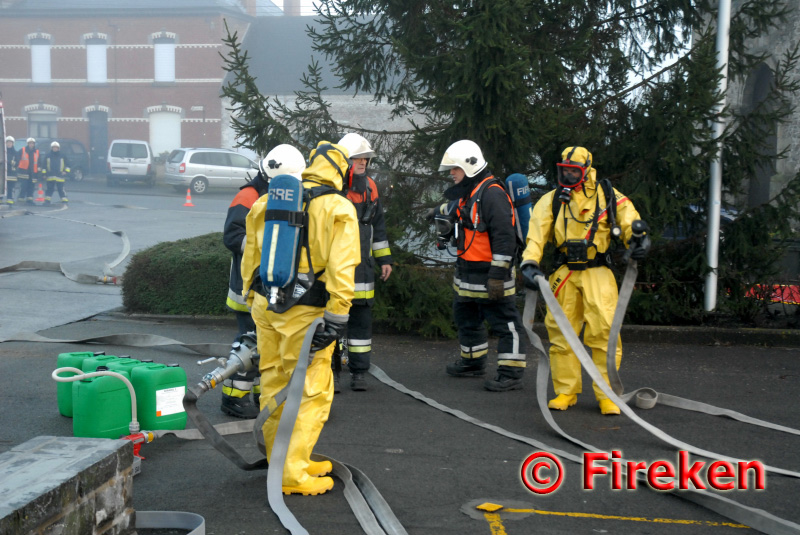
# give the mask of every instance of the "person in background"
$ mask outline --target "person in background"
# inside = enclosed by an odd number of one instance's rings
[[[11,136],[7,136],[5,139],[6,147],[6,203],[10,205],[14,203],[14,190],[16,189],[17,181],[17,165],[19,158],[18,153],[14,147],[15,138]]]
[[[365,374],[370,369],[372,349],[372,308],[374,300],[375,282],[375,265],[379,265],[381,281],[387,281],[392,271],[392,259],[388,239],[383,209],[376,184],[372,178],[367,175],[367,169],[371,158],[376,156],[368,140],[356,133],[348,133],[338,143],[348,149],[351,163],[346,173],[343,191],[355,207],[359,223],[361,263],[357,266],[355,274],[355,295],[353,300],[347,327],[347,339],[348,367],[351,374],[350,388],[355,391],[363,391],[367,390]],[[335,383],[339,383],[338,370],[334,361]],[[341,350],[334,352],[334,359],[341,359]],[[342,348],[340,343],[336,349]]]
[[[51,197],[56,187],[62,203],[67,203],[68,199],[66,196],[64,185],[66,175],[69,171],[69,167],[67,162],[60,150],[60,145],[57,141],[53,141],[50,147],[50,151],[43,159],[41,171],[46,178],[47,184],[45,193],[44,204],[47,205],[51,204]]]
[[[41,156],[39,151],[36,147],[36,141],[33,137],[27,139],[27,145],[20,150],[19,159],[17,166],[18,172],[18,179],[20,186],[18,201],[24,201],[29,205],[34,205],[33,190],[34,186],[34,182],[38,177],[40,160]]]

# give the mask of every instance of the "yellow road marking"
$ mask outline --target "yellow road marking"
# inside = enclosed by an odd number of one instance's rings
[[[488,523],[491,530],[491,535],[507,535],[503,525],[502,520],[499,514],[495,513],[484,513],[484,516]]]
[[[697,525],[723,527],[748,528],[749,526],[734,523],[676,519],[660,518],[628,517],[619,516],[572,512],[560,512],[530,509],[514,509],[506,508],[503,512],[514,513],[533,513],[541,515],[563,516],[579,518],[591,518],[609,520],[616,520],[670,524]],[[491,515],[495,517],[500,515]]]

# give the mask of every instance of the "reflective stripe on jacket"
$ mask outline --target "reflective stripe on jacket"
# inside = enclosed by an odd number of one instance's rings
[[[459,219],[458,258],[456,264],[456,273],[454,279],[454,289],[460,298],[473,299],[488,299],[488,293],[486,286],[488,279],[495,279],[504,281],[505,296],[512,296],[515,292],[513,261],[517,246],[515,221],[512,203],[503,186],[497,182],[484,184],[495,179],[488,170],[482,174],[472,179],[474,183],[468,197],[462,197],[459,201],[458,215]]]
[[[66,167],[66,162],[64,156],[59,152],[50,151],[45,157],[43,161],[42,170],[46,172],[47,181],[65,182],[64,175]]]
[[[374,298],[375,278],[375,264],[382,266],[392,264],[392,259],[388,241],[383,210],[376,185],[373,179],[367,176],[365,184],[359,184],[362,187],[352,188],[354,177],[350,176],[350,182],[351,188],[347,190],[346,196],[354,204],[359,224],[360,251],[361,263],[356,267],[354,304],[370,304]],[[371,220],[366,222],[362,221],[365,212],[370,209],[373,204],[374,214]]]
[[[241,188],[232,201],[227,212],[226,219],[223,230],[223,244],[232,252],[232,259],[229,277],[229,288],[226,301],[226,305],[234,311],[245,312],[249,311],[246,300],[242,294],[243,284],[241,270],[242,255],[245,244],[247,215],[256,200],[267,193],[268,183],[260,173],[249,183]]]

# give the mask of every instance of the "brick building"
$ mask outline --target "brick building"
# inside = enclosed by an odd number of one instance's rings
[[[181,146],[221,146],[223,109],[219,93],[224,74],[220,52],[224,52],[225,21],[231,30],[244,34],[256,15],[278,15],[283,13],[267,0],[107,0],[5,0],[0,3],[0,90],[5,108],[7,133],[18,138],[68,137],[82,141],[91,152],[91,172],[104,173],[107,145],[112,138],[148,139],[156,155]]]

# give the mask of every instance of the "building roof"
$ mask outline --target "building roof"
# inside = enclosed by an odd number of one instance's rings
[[[158,16],[168,14],[188,13],[192,14],[211,13],[225,13],[243,16],[247,15],[240,0],[95,0],[18,0],[3,3],[4,7],[2,11],[3,16],[13,16],[40,15],[45,14],[57,16],[73,16],[85,14],[100,15],[112,14],[149,15]],[[258,0],[261,2],[274,5],[268,0]]]
[[[323,54],[312,50],[312,40],[305,30],[308,25],[320,29],[321,25],[309,16],[282,16],[280,17],[259,17],[252,22],[242,41],[242,47],[248,53],[250,74],[256,78],[256,84],[263,95],[289,95],[298,90],[303,90],[302,77],[307,72],[312,56],[316,59],[320,66],[323,86],[327,87],[326,94],[354,94],[353,90],[345,91],[337,87],[340,83],[333,72],[333,62],[326,60]],[[232,75],[227,73],[224,84],[231,79]]]

